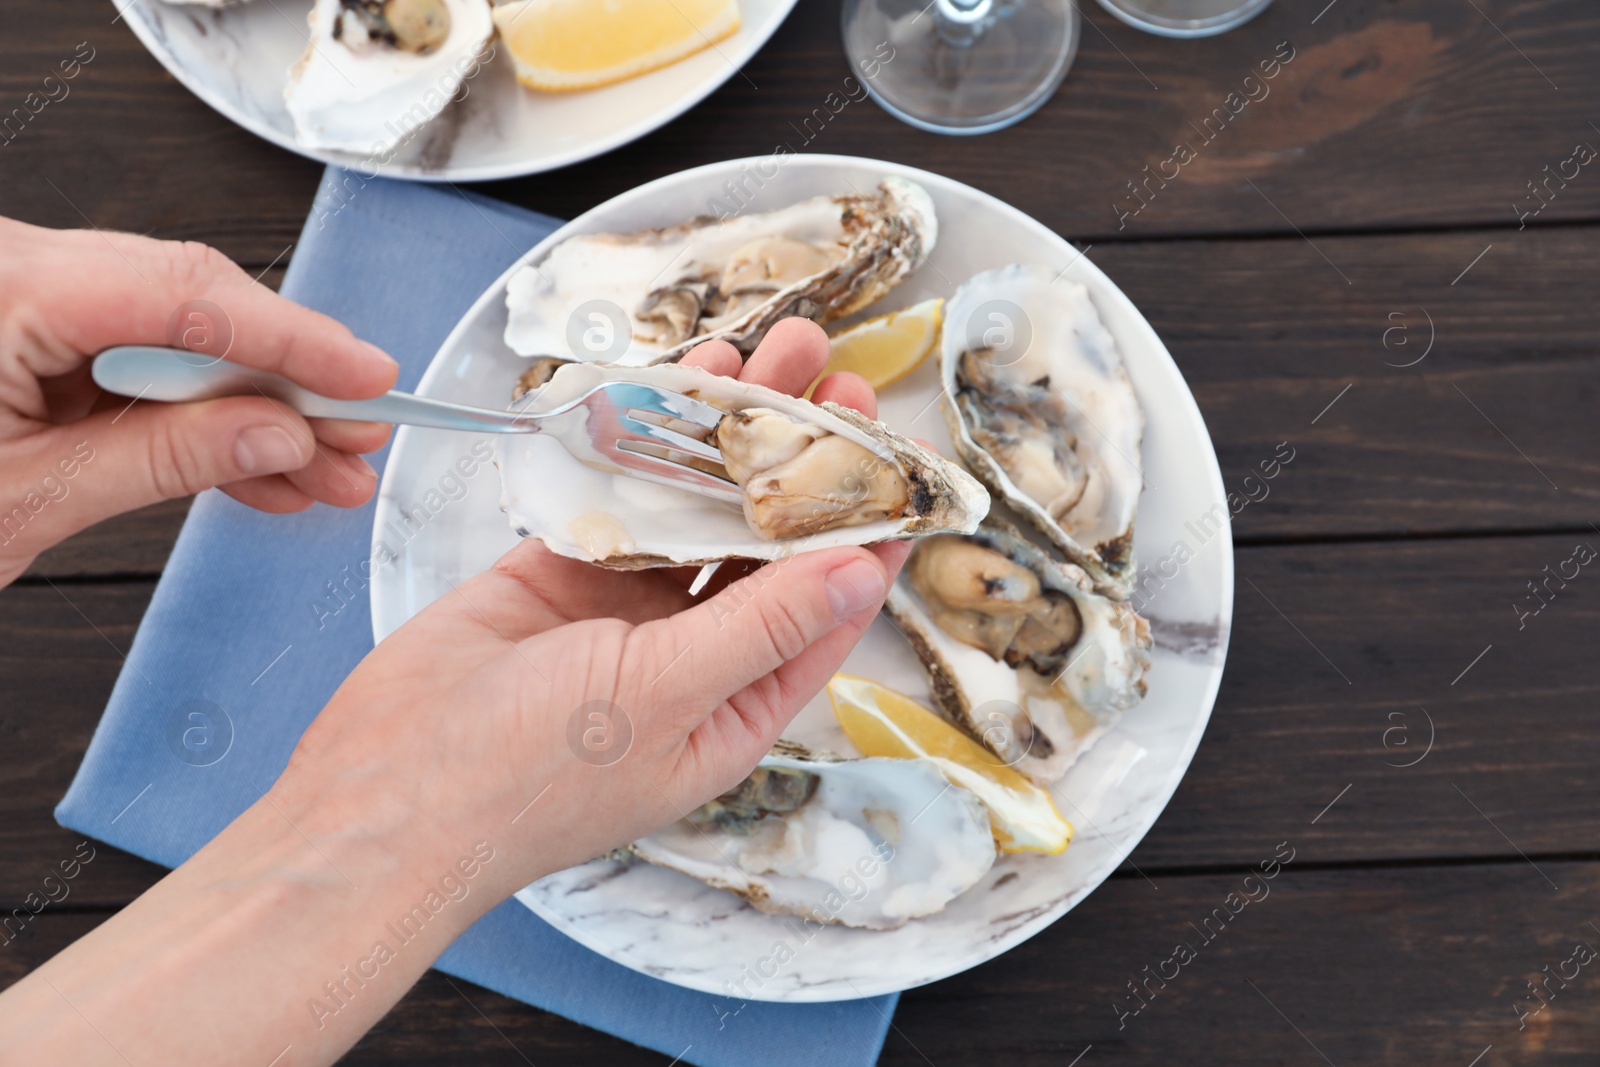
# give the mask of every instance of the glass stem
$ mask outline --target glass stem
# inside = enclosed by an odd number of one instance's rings
[[[994,5],[994,0],[936,0],[933,5],[939,34],[949,44],[957,46],[969,46],[983,35],[987,28]]]

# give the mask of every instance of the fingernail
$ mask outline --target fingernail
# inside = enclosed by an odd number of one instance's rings
[[[301,450],[286,430],[278,425],[260,425],[243,430],[236,438],[234,446],[234,457],[237,468],[244,474],[251,475],[279,473],[295,469],[303,465]]]
[[[869,608],[876,608],[881,602],[886,592],[881,569],[866,560],[856,559],[829,572],[825,579],[825,591],[836,621],[843,622],[856,616]]]
[[[397,361],[382,349],[375,345],[365,341],[359,341],[360,346],[372,357],[390,365],[398,367]]]
[[[357,466],[358,471],[372,477],[376,478],[376,473],[374,468],[362,456],[352,454],[351,458]]]

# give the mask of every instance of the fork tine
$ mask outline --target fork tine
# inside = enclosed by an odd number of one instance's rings
[[[602,385],[611,400],[621,408],[636,408],[662,416],[682,420],[709,430],[717,425],[726,413],[704,401],[657,387],[639,383],[613,382]]]
[[[661,448],[662,455],[637,449],[658,447],[629,441],[620,443],[609,454],[610,459],[636,476],[681,489],[689,489],[702,495],[738,505],[742,504],[742,494],[733,482],[671,458],[667,449]]]
[[[703,439],[725,416],[725,412],[692,397],[640,382],[604,382],[554,411],[541,413],[546,417],[579,408],[586,409],[584,421],[590,447],[602,455],[606,462],[642,479],[683,489],[733,504],[742,504],[742,492],[726,472],[720,451]]]
[[[723,457],[718,449],[702,440],[677,431],[670,427],[640,420],[634,416],[643,413],[636,410],[627,411],[618,421],[638,436],[654,439],[672,448],[695,455],[719,465],[723,464]]]

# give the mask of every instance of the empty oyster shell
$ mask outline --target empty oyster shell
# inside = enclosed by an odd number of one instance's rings
[[[914,269],[933,248],[938,231],[931,199],[919,185],[892,176],[881,182],[875,195],[818,196],[775,211],[726,218],[700,217],[675,226],[627,234],[583,234],[561,241],[541,262],[520,268],[508,281],[506,344],[519,354],[644,365],[676,360],[701,341],[725,338],[748,356],[775,321],[797,315],[823,323],[849,314],[877,300]]]
[[[1059,563],[1009,525],[991,517],[972,536],[942,535],[917,543],[885,606],[930,671],[934,699],[946,716],[985,743],[1003,761],[1043,783],[1054,781],[1145,694],[1151,637],[1148,624],[1130,608],[1096,593],[1087,574],[1075,565]]]
[[[983,272],[962,285],[947,305],[940,352],[944,415],[958,452],[981,481],[1052,541],[1069,560],[1086,570],[1102,593],[1125,600],[1134,581],[1133,525],[1142,483],[1140,461],[1143,415],[1113,338],[1101,322],[1085,286],[1057,277],[1046,267],[1018,264]]]
[[[296,141],[305,147],[384,155],[412,136],[417,129],[436,118],[472,74],[494,32],[489,0],[314,0],[307,49],[291,70],[283,96],[294,123]]]
[[[989,508],[990,496],[977,481],[949,461],[853,410],[829,403],[819,405],[765,388],[678,364],[634,368],[575,362],[559,368],[544,386],[524,398],[525,411],[554,410],[607,381],[637,381],[691,396],[729,412],[713,436],[744,492],[744,510],[673,486],[654,484],[617,471],[587,448],[586,409],[577,408],[549,433],[498,437],[495,458],[502,478],[502,506],[521,535],[538,537],[556,553],[619,569],[706,563],[729,558],[777,559],[813,549],[975,529]],[[565,443],[586,457],[581,461],[568,452]]]
[[[781,741],[743,784],[674,824],[633,844],[634,855],[739,894],[761,911],[797,915],[813,921],[877,929],[895,929],[911,919],[934,914],[976,883],[992,866],[996,853],[987,810],[972,792],[949,784],[929,760],[876,758],[848,760]]]

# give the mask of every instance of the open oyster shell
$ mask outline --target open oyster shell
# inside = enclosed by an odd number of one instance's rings
[[[808,550],[975,529],[988,510],[991,498],[979,483],[955,464],[851,409],[827,402],[819,405],[759,386],[677,364],[635,368],[574,362],[558,368],[545,385],[526,395],[522,403],[526,411],[555,410],[606,381],[640,381],[692,396],[733,414],[718,430],[720,448],[733,467],[733,443],[725,437],[729,424],[754,413],[820,437],[821,446],[838,439],[853,446],[843,460],[825,447],[816,453],[822,475],[833,471],[836,492],[811,487],[796,469],[810,451],[744,475],[745,510],[669,485],[658,485],[612,469],[587,447],[586,409],[578,408],[547,433],[501,436],[495,443],[502,484],[502,507],[520,534],[539,538],[556,553],[618,569],[703,564],[729,558],[778,559]],[[886,509],[874,494],[884,475],[892,473],[906,489],[902,507]],[[744,512],[774,510],[778,526],[758,533]],[[828,511],[840,502],[862,510],[841,517]],[[828,514],[828,527],[816,531],[804,520]],[[775,460],[758,456],[757,468]],[[575,459],[564,444],[586,458]]]
[[[960,456],[986,485],[1092,577],[1100,592],[1125,600],[1134,580],[1133,526],[1143,479],[1139,461],[1144,417],[1114,340],[1102,323],[1085,288],[1042,266],[1017,264],[980,273],[961,286],[946,306],[940,353],[943,413]]]
[[[928,761],[878,758],[846,760],[781,741],[743,784],[674,824],[634,843],[630,850],[639,857],[741,895],[759,910],[800,916],[809,921],[878,929],[893,929],[912,919],[938,912],[987,873],[997,855],[987,810],[972,792],[949,784],[935,765]]]
[[[508,280],[506,344],[518,354],[643,365],[676,360],[701,341],[725,338],[748,356],[775,321],[797,315],[823,323],[848,315],[880,298],[918,265],[935,246],[937,227],[931,198],[920,186],[893,176],[882,181],[875,193],[814,197],[775,211],[718,219],[706,215],[678,225],[628,234],[586,234],[567,238],[538,263],[523,267]]]
[[[885,608],[929,669],[934,699],[948,719],[969,731],[1008,764],[1042,783],[1054,781],[1144,696],[1152,641],[1147,622],[1126,605],[1097,594],[1088,575],[1075,565],[1060,563],[1008,525],[991,517],[971,536],[944,535],[919,542],[889,595]]]
[[[309,15],[308,48],[290,71],[283,95],[294,124],[296,141],[305,147],[338,150],[382,156],[412,137],[419,128],[436,118],[474,72],[494,33],[489,0],[317,0]]]

